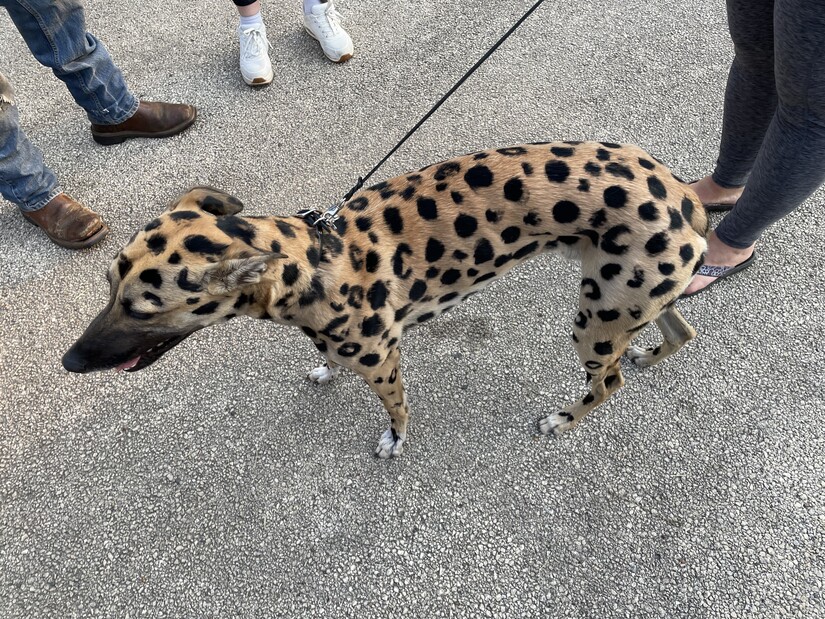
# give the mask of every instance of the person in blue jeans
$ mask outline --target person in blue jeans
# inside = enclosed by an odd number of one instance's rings
[[[0,6],[4,7],[35,58],[65,83],[74,99],[86,112],[91,122],[92,138],[99,144],[108,145],[120,143],[131,138],[156,138],[172,136],[192,125],[196,117],[196,108],[187,105],[140,101],[127,88],[123,76],[100,41],[87,31],[82,0],[0,0]],[[24,218],[42,229],[54,243],[73,250],[88,247],[104,239],[109,229],[99,216],[61,191],[54,173],[44,164],[42,152],[30,142],[20,127],[16,101],[9,81],[0,72],[0,194],[7,200],[18,206]]]
[[[708,238],[709,248],[703,265],[685,292],[685,297],[694,294],[753,264],[756,241],[765,229],[795,209],[825,181],[825,63],[822,58],[825,41],[825,9],[821,3],[804,0],[727,0],[729,29],[736,53],[726,87],[719,157],[713,174],[694,183],[693,188],[708,210],[729,211]]]

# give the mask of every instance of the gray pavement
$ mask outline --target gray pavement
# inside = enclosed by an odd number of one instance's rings
[[[101,148],[91,141],[87,121],[58,80],[33,60],[5,14],[0,12],[0,67],[16,88],[23,124],[70,193],[106,216],[113,233],[101,247],[75,254],[53,246],[4,202],[0,207],[0,617],[134,617],[633,617],[825,617],[825,483],[823,247],[825,243],[825,196],[822,190],[764,236],[757,266],[680,307],[700,335],[675,357],[650,370],[626,370],[627,386],[569,435],[553,440],[537,436],[536,418],[583,391],[583,377],[566,337],[577,294],[577,266],[549,256],[534,260],[429,327],[410,332],[405,344],[405,371],[412,411],[410,440],[400,461],[377,461],[370,454],[387,421],[379,403],[359,378],[347,373],[326,388],[308,384],[302,375],[320,359],[300,332],[247,319],[197,334],[144,373],[69,376],[59,358],[106,300],[105,269],[118,247],[190,184],[211,183],[241,197],[251,214],[287,214],[334,200],[379,159],[530,3],[340,0],[357,53],[346,66],[330,65],[301,28],[297,0],[265,4],[276,74],[272,87],[254,92],[243,84],[236,68],[235,18],[230,2],[140,3],[113,0],[88,3],[90,29],[105,41],[138,96],[198,104],[199,122],[181,137]],[[378,174],[379,179],[476,148],[547,139],[606,139],[641,144],[688,179],[707,173],[715,160],[725,77],[732,54],[721,1],[588,3],[561,0],[544,5]]]

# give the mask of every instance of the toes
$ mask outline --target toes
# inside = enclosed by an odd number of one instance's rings
[[[327,384],[336,377],[338,373],[337,369],[334,370],[325,365],[313,369],[307,374],[306,378],[311,381],[320,384]]]
[[[563,411],[559,411],[539,420],[539,429],[542,434],[557,436],[570,429],[574,426],[574,415]]]
[[[383,434],[380,439],[375,451],[375,455],[379,458],[383,459],[387,459],[400,456],[403,452],[403,445],[404,439],[400,437],[396,438],[391,430],[387,430]]]

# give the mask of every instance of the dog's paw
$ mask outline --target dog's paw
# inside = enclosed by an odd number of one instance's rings
[[[655,354],[654,349],[650,348],[644,348],[634,345],[627,348],[625,355],[632,363],[638,367],[647,367],[653,365]]]
[[[564,411],[559,411],[539,420],[539,429],[542,434],[557,436],[570,429],[575,425],[573,415]]]
[[[306,378],[311,381],[320,384],[327,384],[340,374],[340,367],[331,368],[325,364],[312,370],[307,374]]]
[[[403,452],[403,445],[405,437],[401,435],[395,436],[392,430],[388,430],[383,433],[374,454],[379,458],[386,459],[400,456]]]

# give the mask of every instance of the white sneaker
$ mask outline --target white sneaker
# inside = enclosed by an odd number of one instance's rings
[[[353,44],[350,37],[340,24],[341,16],[334,8],[333,3],[330,1],[312,6],[310,14],[304,14],[304,25],[307,32],[318,41],[325,55],[333,62],[341,63],[350,59],[353,54]]]
[[[271,45],[267,40],[265,25],[245,29],[237,28],[240,42],[240,70],[243,78],[247,85],[260,86],[271,83],[274,75],[268,52]]]

